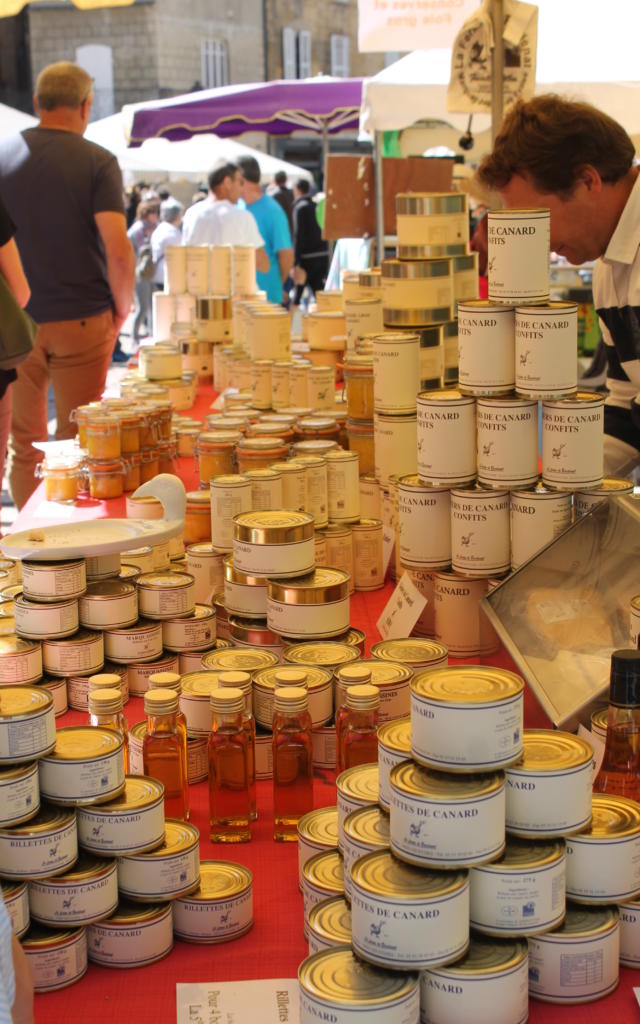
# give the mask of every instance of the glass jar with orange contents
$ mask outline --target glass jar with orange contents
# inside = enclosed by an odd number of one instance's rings
[[[201,483],[208,484],[212,477],[235,473],[235,447],[242,437],[241,432],[231,431],[212,431],[202,433],[198,436],[194,451],[197,458],[197,467]]]
[[[198,437],[201,432],[201,426],[181,425],[176,429],[177,447],[178,456],[183,457],[195,456],[195,447]]]
[[[338,423],[333,418],[325,416],[307,416],[298,420],[295,427],[296,433],[296,438],[300,440],[311,439],[326,439],[338,441],[340,428]]]
[[[137,489],[140,485],[142,481],[141,476],[141,469],[142,457],[141,453],[129,453],[124,461],[124,478],[123,489],[127,492]]]
[[[142,447],[149,447],[156,444],[160,437],[161,427],[161,413],[157,407],[157,402],[144,399],[141,403],[141,408],[148,421],[148,437],[154,439],[147,445],[142,444]]]
[[[211,496],[208,490],[188,491],[186,497],[185,520],[184,533],[183,537],[185,545],[211,540]]]
[[[159,454],[156,447],[152,448],[146,448],[142,450],[141,455],[140,473],[141,483],[144,483],[158,475],[160,471],[159,466]]]
[[[278,436],[274,438],[264,437],[243,438],[237,443],[236,454],[238,465],[238,472],[242,474],[248,470],[265,468],[269,468],[273,462],[281,461],[287,458],[290,446]]]
[[[71,422],[75,422],[77,427],[79,444],[81,448],[86,449],[87,445],[87,422],[90,413],[95,413],[100,407],[100,403],[93,403],[84,405],[78,407],[71,412],[70,417]]]
[[[92,498],[107,499],[120,497],[124,490],[125,464],[120,458],[110,460],[88,460],[87,466],[89,481],[89,492]]]
[[[344,365],[344,375],[348,415],[351,420],[373,420],[373,355],[362,355],[350,352],[346,357]]]
[[[153,402],[145,403],[145,406],[153,412],[155,421],[157,433],[157,438],[163,440],[168,440],[171,435],[172,406],[170,401],[166,400],[154,400]]]
[[[121,455],[127,455],[133,453],[139,453],[141,448],[141,438],[142,416],[136,409],[130,409],[126,411],[118,411],[116,414],[120,424]]]
[[[140,416],[141,421],[140,426],[140,449],[152,447],[156,442],[157,436],[157,423],[149,413],[149,410],[144,405],[140,405],[136,410]]]
[[[291,443],[294,438],[294,430],[292,426],[283,421],[272,422],[260,420],[259,422],[251,425],[247,431],[246,437],[276,437],[280,438],[287,443]]]
[[[74,502],[80,489],[80,480],[82,469],[82,456],[69,455],[69,456],[46,458],[37,464],[35,471],[36,476],[44,480],[45,497],[47,501],[68,502]]]
[[[347,432],[350,450],[359,453],[359,470],[360,474],[375,472],[374,446],[374,433],[373,422],[348,419],[347,424]]]
[[[164,440],[158,443],[156,449],[159,460],[159,473],[175,474],[175,461],[177,453],[175,440],[172,438],[169,440]]]
[[[116,458],[121,454],[120,425],[118,418],[114,415],[106,414],[101,410],[94,411],[92,410],[87,417],[86,428],[86,447],[90,458],[101,460]]]

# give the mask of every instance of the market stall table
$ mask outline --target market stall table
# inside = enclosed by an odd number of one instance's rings
[[[141,1023],[175,1021],[176,983],[237,981],[261,978],[293,978],[308,951],[303,935],[303,907],[297,881],[297,843],[277,844],[272,840],[272,786],[270,782],[257,782],[258,821],[253,826],[251,843],[231,846],[211,843],[208,837],[208,786],[205,781],[191,787],[191,821],[200,829],[200,858],[234,860],[253,872],[254,926],[244,937],[220,945],[194,945],[176,940],[173,952],[166,959],[140,969],[116,970],[90,964],[86,977],[68,989],[36,997],[36,1024],[73,1024],[90,1018],[94,1024],[107,1024],[116,1019],[131,1019]],[[640,979],[632,970],[622,969],[620,985],[614,994],[598,1002],[566,1007],[530,1001],[531,1024],[596,1024],[615,1018],[625,1023],[640,1019],[640,1012],[632,988]],[[125,498],[102,501],[81,497],[73,506],[46,502],[41,484],[17,517],[13,532],[45,524],[125,516]],[[381,591],[354,594],[351,599],[351,624],[366,633],[368,647],[379,639],[376,623],[394,587],[388,582]],[[314,779],[314,800],[316,808],[336,803],[335,774],[326,771]],[[551,727],[528,688],[525,692],[525,725],[529,727]],[[188,489],[198,488],[198,480],[192,459],[178,459],[175,468]],[[213,396],[212,388],[202,387],[191,415],[200,420],[209,411]],[[143,700],[133,697],[124,709],[130,726],[144,719]],[[87,714],[70,710],[57,725],[85,724]],[[515,668],[505,651],[484,660],[494,665]]]

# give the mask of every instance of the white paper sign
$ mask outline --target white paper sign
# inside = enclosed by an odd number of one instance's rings
[[[464,22],[478,7],[478,0],[402,0],[402,4],[396,0],[358,0],[358,51],[363,52],[413,51],[417,49],[450,48],[456,34]]]
[[[404,573],[400,579],[392,595],[377,622],[378,629],[383,639],[405,638],[410,636],[411,632],[427,603],[427,599],[421,594],[412,582],[408,574]]]
[[[176,988],[177,1008],[177,1024],[239,1024],[243,1022],[256,1021],[260,1024],[299,1024],[299,992],[297,979],[270,979],[268,980],[214,983],[177,984]]]
[[[604,754],[605,744],[601,737],[594,733],[588,730],[581,724],[578,729],[578,736],[590,744],[593,749],[592,768],[593,766],[593,779],[595,780],[601,766]]]
[[[634,988],[633,990],[635,995],[638,1003],[640,1006],[640,988]]]
[[[383,577],[385,577],[389,566],[390,561],[394,551],[395,545],[395,532],[391,527],[384,525],[382,533],[383,545]]]

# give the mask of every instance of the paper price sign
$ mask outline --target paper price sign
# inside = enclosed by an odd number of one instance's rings
[[[404,638],[410,636],[411,632],[427,603],[427,599],[417,589],[406,572],[400,579],[392,595],[377,622],[378,629],[383,639],[389,639]]]

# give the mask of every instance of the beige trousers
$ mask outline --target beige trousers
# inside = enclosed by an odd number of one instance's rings
[[[77,320],[42,323],[39,327],[33,351],[18,368],[18,379],[12,386],[13,407],[8,455],[8,472],[10,492],[17,507],[21,509],[38,484],[34,474],[37,463],[42,459],[42,453],[31,446],[33,441],[47,441],[47,397],[49,382],[53,384],[57,421],[57,439],[72,438],[76,433],[76,426],[70,419],[71,411],[78,406],[98,399],[102,394],[116,339],[111,311],[106,311],[95,316]]]

